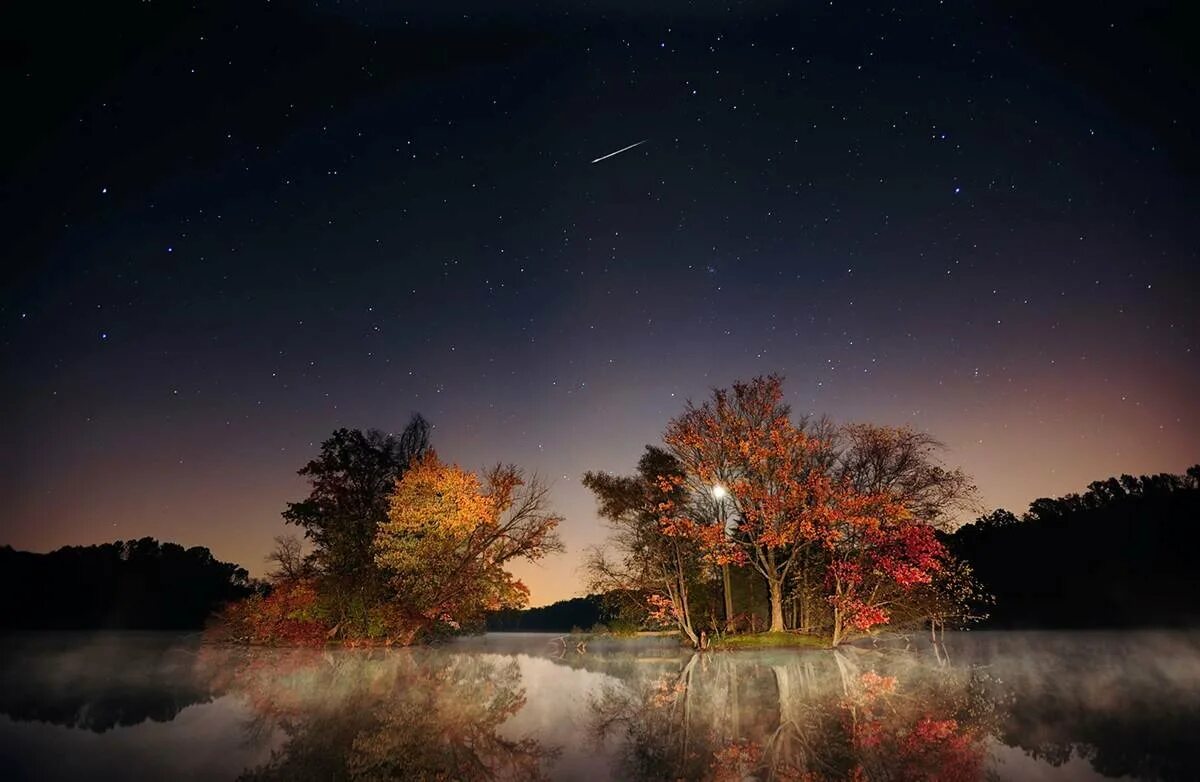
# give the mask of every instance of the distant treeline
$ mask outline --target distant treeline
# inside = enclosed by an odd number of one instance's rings
[[[1085,628],[1200,625],[1200,580],[1194,558],[1195,529],[1200,520],[1200,468],[1198,464],[1182,475],[1123,476],[1091,483],[1086,492],[1053,499],[1036,499],[1022,517],[1000,509],[944,537],[951,551],[971,564],[984,589],[995,597],[987,624],[993,627]]]
[[[489,614],[486,621],[486,629],[491,632],[524,632],[557,631],[566,632],[574,628],[589,629],[611,618],[602,595],[590,595],[556,602],[550,605],[522,610],[514,609],[500,611]]]
[[[0,589],[9,596],[9,604],[0,615],[0,628],[49,630],[86,629],[200,629],[213,611],[229,601],[244,597],[253,591],[246,569],[215,559],[207,548],[182,546],[145,538],[98,545],[65,547],[46,554],[18,551],[9,546],[0,547]]]

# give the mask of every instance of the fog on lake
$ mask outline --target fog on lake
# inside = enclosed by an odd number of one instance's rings
[[[832,651],[786,650],[689,653],[669,637],[591,638],[582,649],[536,634],[492,634],[427,649],[270,649],[202,645],[196,637],[143,633],[19,635],[1,639],[4,662],[0,675],[0,777],[7,779],[616,779],[813,779],[1200,780],[1200,762],[1191,744],[1200,731],[1200,635],[1189,633],[971,633],[947,634],[943,644],[932,645],[927,637],[895,638]]]

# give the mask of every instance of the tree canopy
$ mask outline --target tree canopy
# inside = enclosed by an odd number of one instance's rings
[[[283,515],[286,522],[302,528],[314,547],[316,559],[324,572],[332,576],[357,576],[373,564],[372,546],[378,525],[386,519],[391,495],[396,483],[416,460],[430,450],[429,423],[417,413],[399,436],[371,430],[338,429],[321,444],[319,455],[300,469],[298,474],[308,479],[311,488],[309,496],[302,501],[289,503]]]
[[[454,627],[482,622],[487,611],[525,606],[529,590],[503,567],[514,558],[534,561],[563,548],[555,529],[563,519],[547,509],[547,489],[536,477],[528,478],[515,466],[503,465],[492,468],[482,478],[457,466],[441,462],[432,451],[421,457],[395,487],[387,520],[379,528],[374,544],[375,562],[384,573],[391,588],[391,599],[407,613],[418,630],[441,621]]]

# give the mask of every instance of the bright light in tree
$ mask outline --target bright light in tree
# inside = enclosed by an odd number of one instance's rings
[[[725,487],[717,483],[712,489],[712,493],[713,497],[719,500],[724,498],[728,492]]]

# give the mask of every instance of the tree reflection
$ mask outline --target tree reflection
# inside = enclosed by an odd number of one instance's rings
[[[1051,765],[1060,766],[1075,756],[1085,759],[1095,771],[1107,777],[1171,782],[1200,779],[1200,755],[1196,751],[1195,737],[1200,731],[1200,638],[1193,634],[1168,633],[1125,636],[1114,634],[1045,634],[1038,636],[996,633],[974,648],[978,661],[994,661],[992,667],[1002,679],[1010,704],[997,736],[999,740]]]
[[[593,701],[593,736],[602,740],[617,735],[622,741],[621,772],[628,779],[813,780],[853,779],[906,780],[964,780],[983,779],[987,739],[998,717],[986,680],[972,672],[918,664],[912,654],[840,650],[829,654],[746,658],[734,654],[693,656],[670,673],[607,689]]]
[[[293,649],[276,655],[251,654],[236,670],[233,686],[251,703],[254,719],[247,726],[247,737],[285,736],[268,763],[244,773],[244,779],[339,779],[472,780],[540,779],[556,753],[528,737],[506,737],[499,727],[526,703],[517,661],[498,657],[441,653],[422,650],[327,654]]]
[[[146,634],[85,634],[15,635],[4,639],[0,654],[6,663],[0,667],[0,713],[19,721],[41,722],[100,733],[149,721],[169,722],[188,706],[209,702],[221,693],[214,685],[213,672],[197,662],[198,643],[179,643],[177,638]]]

